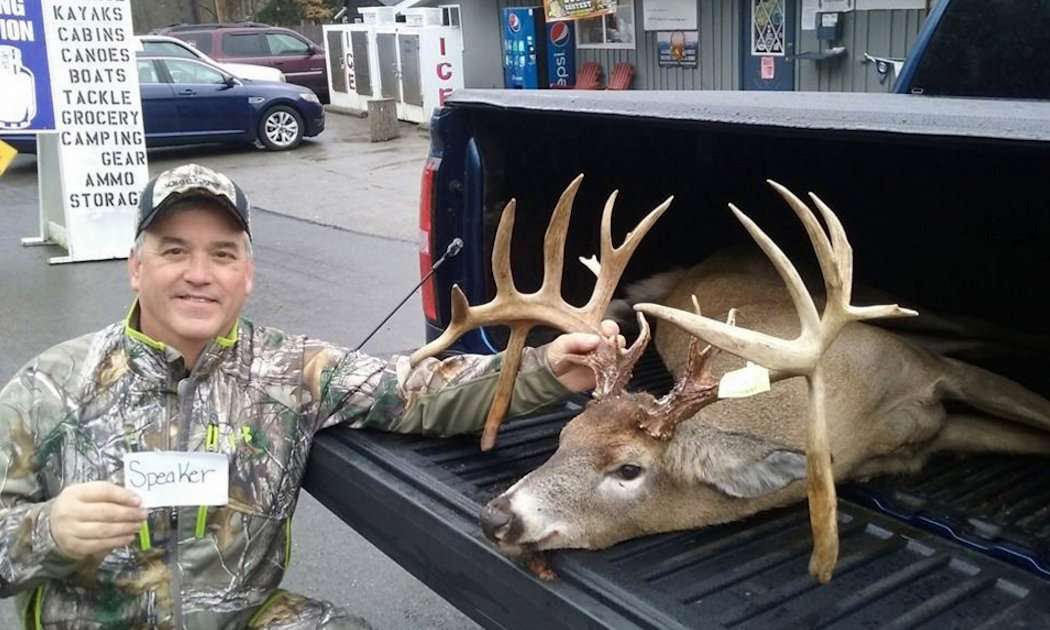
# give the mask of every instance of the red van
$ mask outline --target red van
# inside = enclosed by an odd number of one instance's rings
[[[276,68],[283,72],[288,82],[308,87],[317,94],[323,104],[329,102],[326,55],[323,47],[290,29],[252,22],[244,23],[180,25],[159,29],[155,33],[176,37],[194,45],[204,53],[217,60],[268,66]]]

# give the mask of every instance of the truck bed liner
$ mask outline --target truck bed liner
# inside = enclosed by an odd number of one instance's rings
[[[1045,549],[1050,538],[1042,503],[1021,517],[1016,492],[996,492],[977,471],[1002,472],[1038,479],[1041,462],[980,456],[967,461],[939,460],[923,473],[906,481],[882,479],[845,487],[839,502],[841,556],[832,581],[823,587],[807,574],[811,543],[806,503],[765,513],[744,521],[697,530],[644,537],[601,551],[561,551],[549,556],[559,581],[545,584],[496,551],[482,535],[476,518],[481,505],[546,460],[555,449],[560,428],[579,411],[582,397],[549,414],[508,420],[493,451],[480,453],[476,438],[430,439],[335,427],[320,434],[315,443],[304,485],[310,493],[434,590],[485,627],[748,628],[1017,628],[1050,627],[1050,583],[1029,563],[1030,571],[958,542],[929,522],[949,522],[964,510],[981,525],[973,531],[996,531],[1003,540],[1022,541],[1024,550]],[[672,380],[651,353],[646,354],[630,387],[665,392]],[[904,520],[863,506],[889,501]],[[1043,481],[1032,497],[1046,494]],[[999,531],[986,523],[1001,523]]]

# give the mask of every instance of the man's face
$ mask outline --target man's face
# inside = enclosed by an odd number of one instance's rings
[[[132,288],[139,294],[142,333],[177,348],[184,353],[198,351],[212,339],[229,333],[252,289],[254,266],[246,247],[246,235],[226,211],[207,202],[191,202],[185,207],[168,211],[146,230],[143,248],[129,257],[129,273]]]

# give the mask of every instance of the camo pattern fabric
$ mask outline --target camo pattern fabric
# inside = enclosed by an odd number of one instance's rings
[[[278,590],[289,560],[291,521],[314,432],[335,424],[441,436],[479,431],[495,386],[501,356],[465,355],[426,360],[411,370],[404,355],[382,360],[319,341],[252,324],[243,317],[229,338],[218,338],[205,349],[191,373],[186,371],[180,354],[136,331],[134,309],[128,320],[53,347],[22,368],[0,395],[0,596],[18,595],[28,628],[362,628],[368,624],[329,604]],[[229,505],[218,507],[157,508],[150,511],[147,536],[103,556],[75,562],[59,553],[49,529],[50,504],[65,486],[101,479],[123,486],[122,455],[147,450],[216,451],[229,455]],[[568,393],[549,369],[544,348],[526,349],[510,413],[527,413],[561,399]]]

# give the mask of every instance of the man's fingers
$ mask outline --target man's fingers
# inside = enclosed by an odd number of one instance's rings
[[[83,502],[90,502],[113,503],[137,508],[141,503],[140,497],[126,488],[107,482],[98,481],[81,484],[76,487],[76,497]]]
[[[141,523],[80,522],[72,525],[70,529],[74,537],[79,540],[85,542],[90,541],[107,540],[132,535],[139,531]]]
[[[611,320],[603,320],[601,323],[601,330],[603,335],[610,337],[619,334],[619,328],[615,321]]]
[[[82,521],[95,522],[132,522],[141,523],[148,515],[148,511],[140,508],[133,508],[118,504],[110,503],[80,503],[73,510],[75,517]]]
[[[82,556],[106,553],[116,548],[129,545],[135,540],[135,536],[121,536],[104,539],[85,541],[81,542],[75,550],[77,554]]]
[[[145,520],[149,512],[140,508],[134,508],[112,503],[93,503],[77,502],[68,506],[67,511],[69,518],[78,522],[91,522],[140,523]]]

